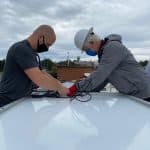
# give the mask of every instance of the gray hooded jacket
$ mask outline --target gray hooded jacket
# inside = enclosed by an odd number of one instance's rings
[[[102,48],[103,53],[101,57],[100,62],[96,70],[87,78],[76,83],[76,85],[79,91],[91,91],[97,87],[103,84],[106,80],[116,87],[116,89],[121,93],[125,94],[132,95],[139,98],[146,98],[150,97],[150,79],[148,75],[145,71],[137,62],[129,50],[122,44],[120,35],[113,34],[106,37],[107,41],[105,45]]]

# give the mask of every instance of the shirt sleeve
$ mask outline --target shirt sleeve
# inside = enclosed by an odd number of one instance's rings
[[[34,67],[38,67],[39,65],[37,61],[36,56],[34,53],[32,49],[26,46],[17,46],[12,52],[12,57],[13,57],[15,62],[20,66],[20,68],[24,70],[29,69]]]
[[[125,52],[127,49],[120,43],[115,41],[111,41],[113,42],[108,43],[104,48],[102,57],[100,62],[96,70],[97,71],[92,72],[90,76],[87,78],[76,83],[76,85],[79,91],[91,91],[95,88],[101,85],[110,75],[119,65],[124,58],[126,57],[126,53]]]

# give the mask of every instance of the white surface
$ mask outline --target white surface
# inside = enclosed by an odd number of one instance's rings
[[[34,99],[27,99],[19,103],[5,111],[0,114],[0,150],[150,150],[150,106],[141,103],[136,101],[131,98],[120,95],[115,94],[103,93],[93,93],[91,102],[83,103],[76,101],[69,102],[69,99],[56,99],[52,98]]]
[[[89,73],[84,73],[84,76],[87,77],[91,74]]]

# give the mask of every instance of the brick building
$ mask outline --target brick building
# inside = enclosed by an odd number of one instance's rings
[[[57,66],[57,78],[61,81],[67,81],[78,80],[82,78],[83,78],[85,73],[92,73],[90,72],[94,71],[94,67],[92,66],[77,66],[73,67],[61,66]]]

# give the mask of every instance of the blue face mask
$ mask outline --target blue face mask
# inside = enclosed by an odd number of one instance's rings
[[[94,50],[90,48],[86,50],[86,54],[90,56],[96,56],[97,54],[95,50],[94,52]]]

